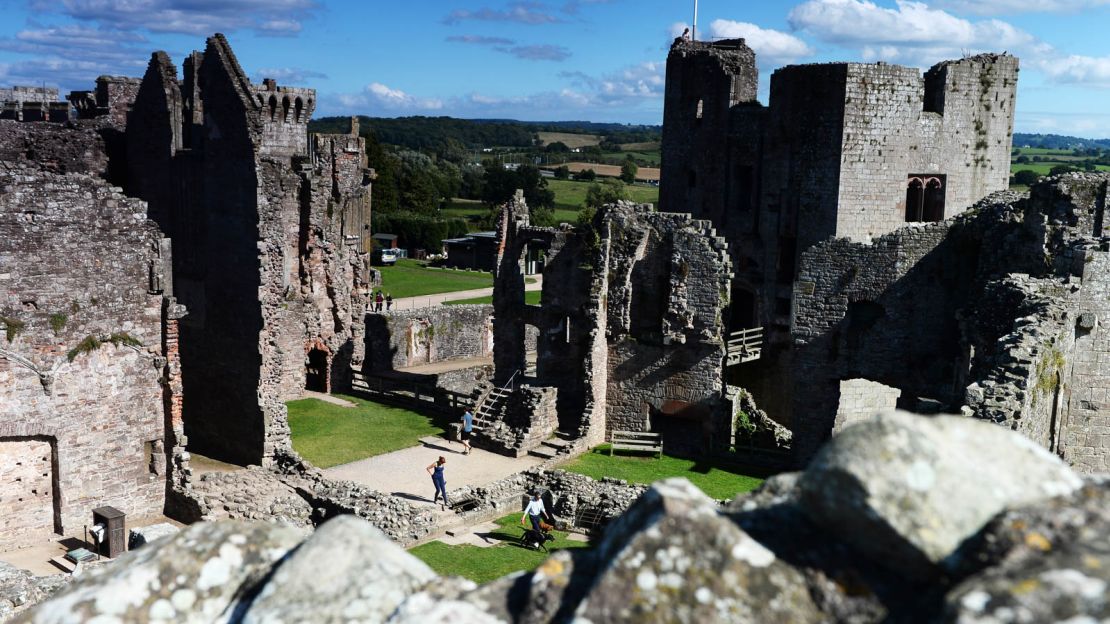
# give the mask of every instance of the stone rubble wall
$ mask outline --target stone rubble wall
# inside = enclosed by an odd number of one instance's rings
[[[126,197],[102,180],[81,174],[58,175],[18,164],[0,161],[0,326],[0,442],[6,450],[4,457],[21,463],[27,479],[14,483],[4,480],[0,509],[0,542],[20,546],[55,532],[71,534],[90,522],[92,508],[110,504],[133,517],[162,513],[166,491],[166,413],[164,404],[163,293],[156,290],[155,276],[162,273],[162,234],[146,216],[145,203]]]
[[[558,427],[557,389],[552,387],[534,387],[527,384],[521,384],[504,400],[505,404],[492,423],[478,430],[474,444],[481,448],[510,456],[521,457],[554,435]]]
[[[838,433],[848,426],[871,418],[878,412],[894,410],[902,391],[882,384],[864,379],[848,379],[840,382],[839,397],[839,405],[833,426],[833,434]]]
[[[0,160],[11,162],[28,162],[54,173],[82,173],[107,178],[109,171],[109,155],[105,137],[106,126],[100,121],[83,121],[66,124],[46,123],[22,123],[12,120],[0,120]]]

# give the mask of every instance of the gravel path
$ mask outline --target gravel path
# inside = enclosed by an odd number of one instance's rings
[[[448,491],[467,485],[481,485],[495,481],[542,463],[542,458],[529,456],[512,458],[477,449],[466,455],[461,454],[462,444],[435,437],[428,437],[421,440],[424,444],[326,469],[325,474],[330,478],[351,480],[382,492],[390,493],[407,499],[419,506],[431,506],[434,489],[426,467],[442,456],[446,458],[445,477]]]

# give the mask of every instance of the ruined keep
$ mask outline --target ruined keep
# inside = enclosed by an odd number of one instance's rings
[[[74,534],[91,522],[92,508],[111,504],[136,517],[163,513],[169,483],[183,471],[180,368],[178,360],[178,320],[185,312],[170,295],[169,242],[147,217],[144,202],[126,197],[103,181],[83,174],[60,175],[17,163],[0,161],[0,367],[0,544],[22,546],[53,534]]]
[[[1018,60],[1008,55],[984,54],[938,64],[922,75],[917,69],[886,64],[836,63],[788,66],[773,72],[768,106],[756,102],[757,73],[754,54],[741,38],[711,42],[676,40],[668,55],[663,129],[660,209],[691,212],[696,218],[709,219],[730,243],[735,272],[732,318],[735,327],[768,327],[770,341],[788,343],[794,281],[801,253],[832,236],[864,242],[912,222],[934,222],[955,215],[989,193],[1007,189]]]
[[[222,34],[208,38],[206,50],[186,57],[182,78],[164,51],[153,54],[136,96],[127,129],[127,193],[148,201],[151,216],[174,242],[173,272],[175,296],[191,311],[181,325],[185,424],[192,450],[234,463],[268,463],[277,449],[289,445],[284,401],[298,397],[306,389],[328,391],[348,385],[351,364],[362,360],[362,317],[372,274],[362,238],[368,236],[371,170],[367,168],[364,143],[355,124],[349,135],[308,135],[307,125],[315,106],[314,90],[279,86],[272,80],[252,85]]]
[[[669,452],[689,454],[728,447],[731,439],[734,393],[724,384],[723,371],[727,348],[722,332],[730,274],[727,246],[708,223],[686,215],[654,212],[650,206],[621,203],[603,208],[589,228],[543,228],[530,225],[527,207],[519,196],[504,208],[500,221],[498,269],[495,278],[494,350],[495,378],[491,390],[515,381],[510,396],[495,393],[481,397],[477,414],[510,423],[506,434],[517,437],[504,445],[534,444],[557,430],[590,446],[601,442],[613,431],[660,432]],[[524,303],[524,260],[541,250],[545,257],[540,305]],[[535,376],[527,374],[528,327],[537,332]],[[478,437],[501,435],[495,421],[492,434],[482,431]],[[532,394],[531,399],[519,400],[521,394]]]

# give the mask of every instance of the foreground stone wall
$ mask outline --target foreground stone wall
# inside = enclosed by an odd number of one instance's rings
[[[0,543],[19,546],[53,533],[73,533],[90,522],[92,508],[111,504],[131,516],[158,514],[163,510],[169,461],[166,428],[168,417],[163,375],[170,379],[164,342],[169,303],[162,294],[164,240],[154,223],[147,220],[145,203],[127,198],[101,180],[78,174],[63,176],[0,161],[0,351],[0,470],[5,476],[0,497]]]
[[[57,173],[83,173],[107,178],[109,171],[109,152],[105,137],[111,130],[101,121],[83,121],[70,124],[45,123],[22,123],[12,120],[0,120],[0,160],[11,162],[27,162]]]

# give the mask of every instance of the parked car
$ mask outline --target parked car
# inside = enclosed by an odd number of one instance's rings
[[[396,264],[398,256],[396,249],[380,249],[374,251],[372,258],[372,263],[377,266],[390,266]]]

